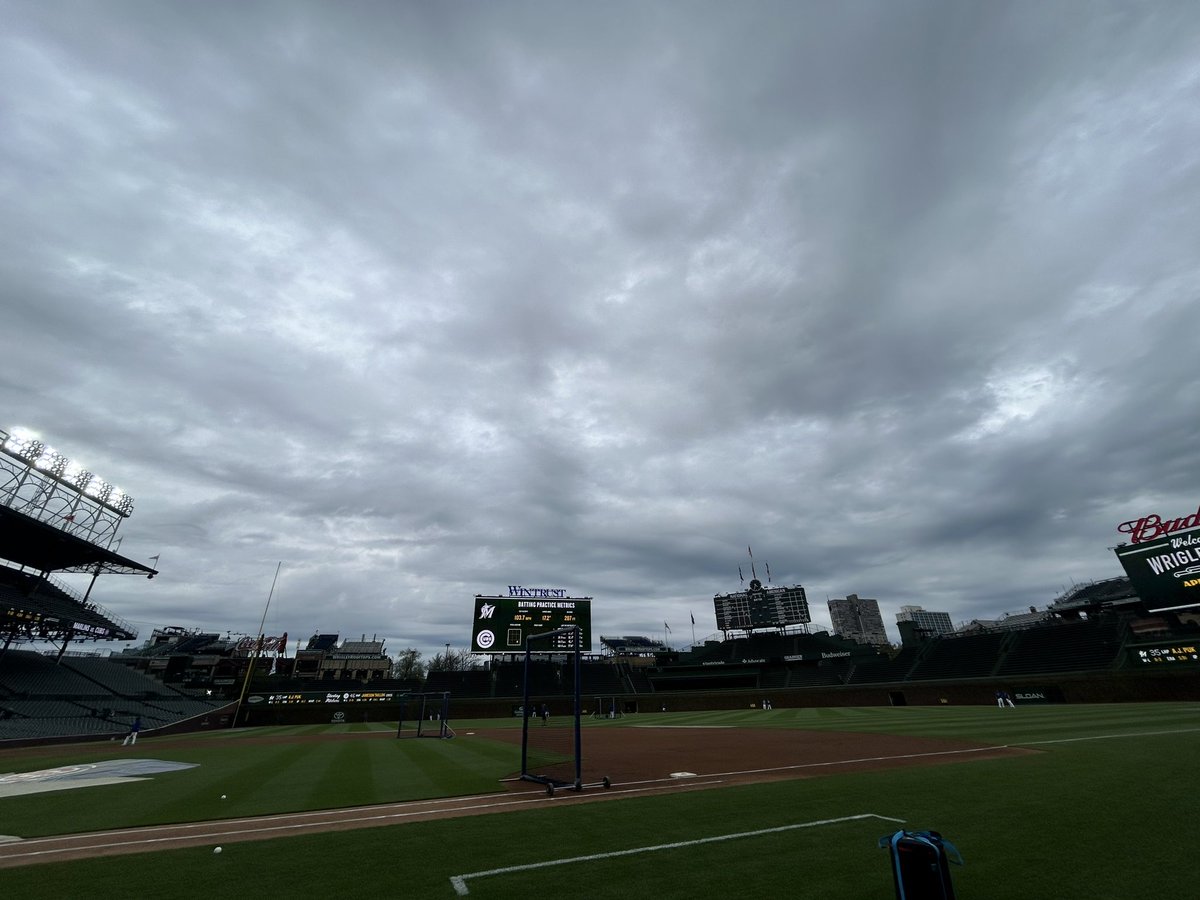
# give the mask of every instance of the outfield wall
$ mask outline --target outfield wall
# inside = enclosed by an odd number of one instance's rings
[[[765,690],[708,690],[657,692],[646,694],[614,693],[619,708],[626,712],[673,712],[760,708],[764,698],[776,709],[830,707],[994,705],[996,690],[1008,691],[1019,705],[1047,703],[1092,703],[1200,700],[1200,671],[1187,673],[1105,673],[1034,676],[1008,679],[907,682]],[[397,721],[399,711],[398,703],[342,704],[287,706],[255,710],[251,725],[324,724],[347,724]],[[511,718],[522,698],[451,698],[450,721],[479,718]],[[535,697],[537,703],[547,702],[553,716],[569,713],[570,698],[564,696]],[[593,697],[584,695],[584,707],[590,714]]]
[[[776,709],[836,707],[971,705],[994,705],[996,690],[1007,690],[1019,705],[1050,703],[1099,703],[1165,701],[1200,702],[1200,671],[1143,672],[1062,674],[1004,679],[906,682],[779,689],[663,691],[637,694],[612,692],[623,713],[679,712],[760,708],[765,699]],[[251,726],[322,724],[396,723],[400,705],[393,702],[345,703],[257,707],[249,717]],[[449,721],[482,718],[511,718],[522,698],[452,698]],[[229,727],[236,703],[209,713],[143,733],[146,737]],[[110,739],[106,736],[63,736],[0,742],[0,747]],[[537,703],[547,702],[553,716],[569,714],[571,699],[560,695],[534,698]],[[593,697],[584,695],[584,706],[590,715]]]
[[[669,712],[758,708],[765,698],[776,708],[857,707],[901,705],[927,706],[946,705],[994,705],[996,690],[1006,690],[1021,703],[1095,703],[1165,701],[1200,701],[1200,671],[1188,673],[1079,673],[970,681],[908,682],[769,690],[679,691],[615,695],[621,708],[639,712],[660,712],[664,705]],[[453,719],[511,715],[511,700],[452,700]],[[586,709],[591,698],[583,698]]]

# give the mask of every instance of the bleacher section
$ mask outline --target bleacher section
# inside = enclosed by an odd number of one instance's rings
[[[190,697],[133,670],[101,658],[64,656],[60,662],[34,652],[8,649],[0,658],[0,741],[46,737],[83,737],[100,734],[124,735],[135,718],[141,718],[144,729],[151,730],[211,712],[224,704]]]
[[[28,697],[83,696],[106,692],[101,689],[93,682],[67,667],[56,665],[52,659],[30,651],[10,650],[0,660],[0,689],[13,697]]]
[[[907,680],[922,680],[981,677],[991,675],[999,661],[1002,647],[1011,634],[1007,632],[993,632],[960,636],[944,636],[931,642],[909,675]]]
[[[115,626],[127,633],[136,634],[127,623],[94,602],[85,602],[68,586],[52,578],[43,578],[37,575],[0,564],[0,608],[8,617],[25,616],[36,626],[36,622],[59,627],[65,623],[71,623],[75,628],[102,635]]]
[[[905,647],[893,658],[882,656],[876,658],[857,661],[853,666],[848,677],[848,684],[891,683],[905,681],[916,662],[919,652],[917,648]]]
[[[581,692],[586,695],[611,694],[618,694],[626,692],[626,686],[616,666],[610,663],[590,663],[582,665],[580,670],[581,680]]]
[[[786,671],[787,675],[785,687],[792,688],[841,685],[846,683],[849,672],[849,666],[845,664],[836,664],[827,666],[790,666]]]
[[[1056,624],[1014,633],[1014,642],[995,671],[998,676],[1105,670],[1114,666],[1123,643],[1122,626],[1115,622],[1094,623],[1089,621]]]

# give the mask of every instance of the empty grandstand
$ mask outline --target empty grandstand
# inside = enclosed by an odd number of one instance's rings
[[[147,730],[177,725],[187,719],[211,717],[210,725],[216,725],[222,703],[198,698],[173,689],[156,680],[103,658],[68,655],[55,659],[32,651],[8,650],[0,667],[0,741],[54,738],[89,738],[124,735],[137,718]]]

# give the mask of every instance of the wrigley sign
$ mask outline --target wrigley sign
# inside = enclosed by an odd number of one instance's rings
[[[1134,590],[1141,600],[1164,609],[1200,605],[1200,508],[1194,514],[1166,521],[1156,513],[1118,525],[1118,531],[1130,536],[1130,543],[1118,545],[1114,550],[1127,575]]]

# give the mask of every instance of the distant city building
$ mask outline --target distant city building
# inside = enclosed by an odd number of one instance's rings
[[[949,614],[945,612],[926,611],[921,606],[902,606],[896,617],[903,644],[908,645],[914,640],[919,641],[927,640],[938,635],[954,632],[954,628]]]
[[[849,594],[844,598],[834,598],[827,601],[834,634],[843,638],[861,643],[881,646],[890,644],[887,636],[877,600],[861,598],[854,594]]]

